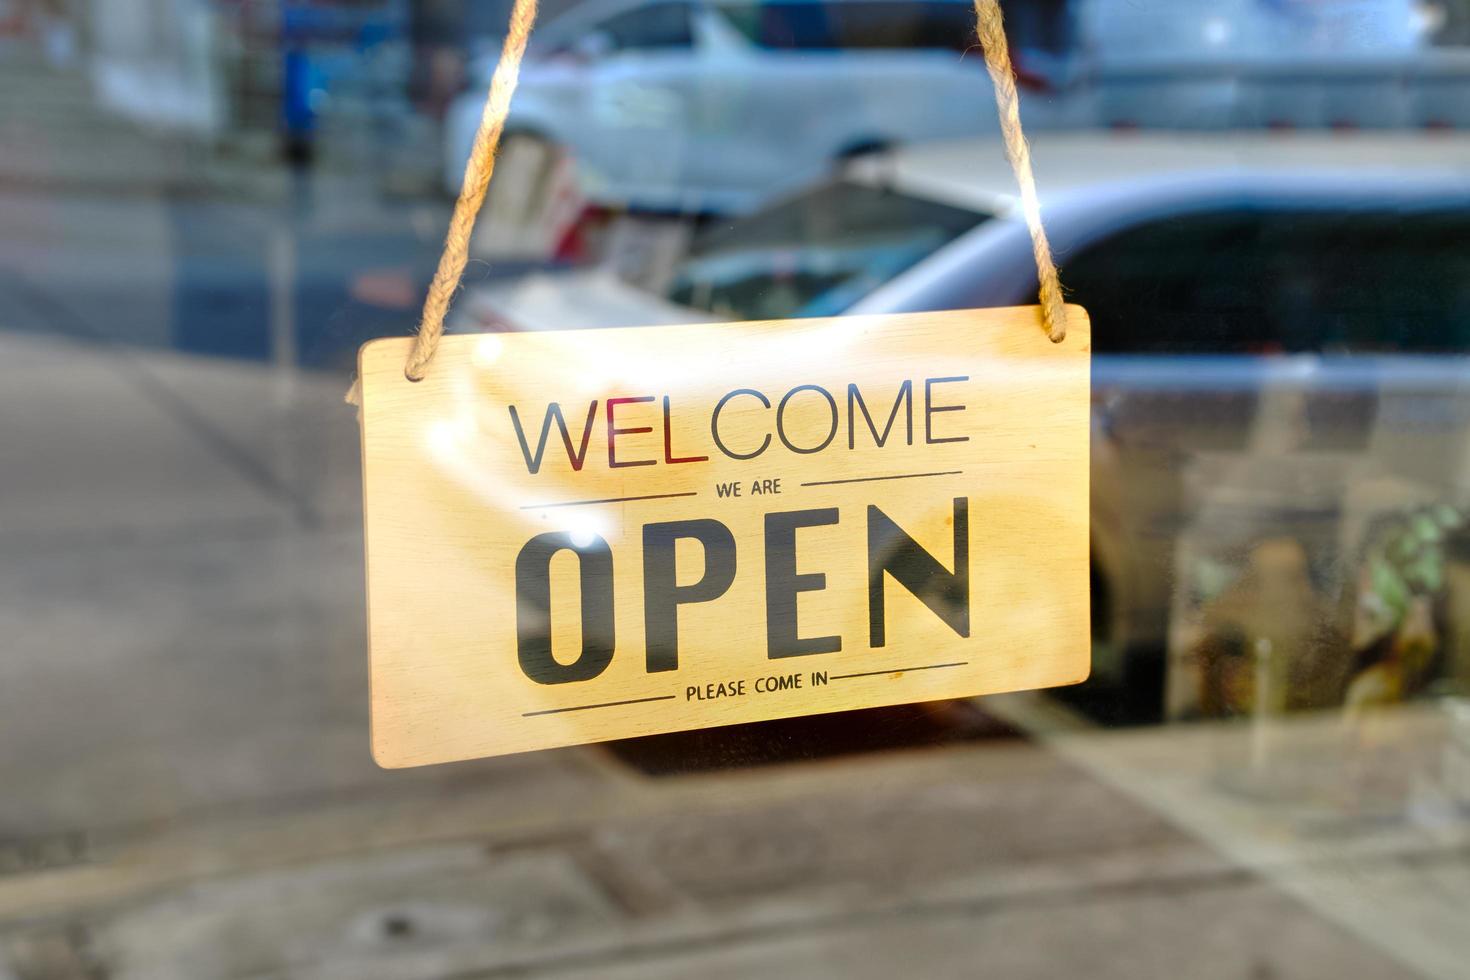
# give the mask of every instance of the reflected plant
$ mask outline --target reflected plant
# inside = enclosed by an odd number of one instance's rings
[[[1442,640],[1435,609],[1446,587],[1446,545],[1452,534],[1465,526],[1464,514],[1442,503],[1384,522],[1370,538],[1359,575],[1353,634],[1354,670],[1343,700],[1349,715],[1371,706],[1398,703],[1413,695],[1429,681]]]
[[[1445,561],[1444,544],[1450,533],[1464,526],[1464,516],[1454,508],[1441,504],[1417,511],[1382,525],[1369,541],[1360,580],[1354,632],[1354,647],[1360,649],[1378,641],[1404,623],[1417,597],[1434,598],[1443,590],[1445,581]]]

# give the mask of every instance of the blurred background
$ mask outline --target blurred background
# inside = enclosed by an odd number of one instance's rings
[[[358,427],[343,398],[362,341],[414,330],[510,9],[502,0],[0,0],[0,978],[927,976],[1305,978],[1466,976],[1470,896],[1470,17],[1468,0],[1005,0],[1004,7],[1046,218],[1069,296],[1093,316],[1093,677],[1074,688],[749,725],[406,771],[382,772],[369,760]],[[948,309],[1033,302],[1037,284],[968,4],[953,0],[544,0],[451,329],[529,330]]]

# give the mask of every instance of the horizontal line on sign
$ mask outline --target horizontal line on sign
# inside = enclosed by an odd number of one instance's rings
[[[543,509],[602,504],[696,496],[698,491],[644,495],[563,502],[523,505],[518,509]]]
[[[960,475],[964,471],[944,471],[940,472],[932,472],[888,475],[801,483],[802,487],[812,487],[905,479],[954,475]]]
[[[578,711],[651,702],[674,699],[675,695],[666,695],[602,703],[560,708],[538,710],[523,713],[523,717],[529,717]]]
[[[969,662],[954,662],[913,667],[897,668],[841,675],[834,675],[829,679],[833,680],[859,678],[889,674],[965,666]]]

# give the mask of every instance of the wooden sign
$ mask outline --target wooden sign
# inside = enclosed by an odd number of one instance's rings
[[[1069,307],[1068,338],[1055,346],[1043,335],[1035,307],[888,316],[445,337],[423,381],[404,378],[408,338],[372,341],[360,351],[373,750],[381,766],[400,767],[709,726],[1079,682],[1089,671],[1089,323],[1081,308]]]

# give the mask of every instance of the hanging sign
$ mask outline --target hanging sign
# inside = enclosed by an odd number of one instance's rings
[[[1079,682],[1089,672],[1089,325],[1082,309],[1070,307],[1066,340],[1054,345],[1042,332],[1036,307],[866,317],[444,337],[423,381],[404,377],[409,338],[372,341],[360,353],[373,749],[381,766],[400,767],[735,723]]]

